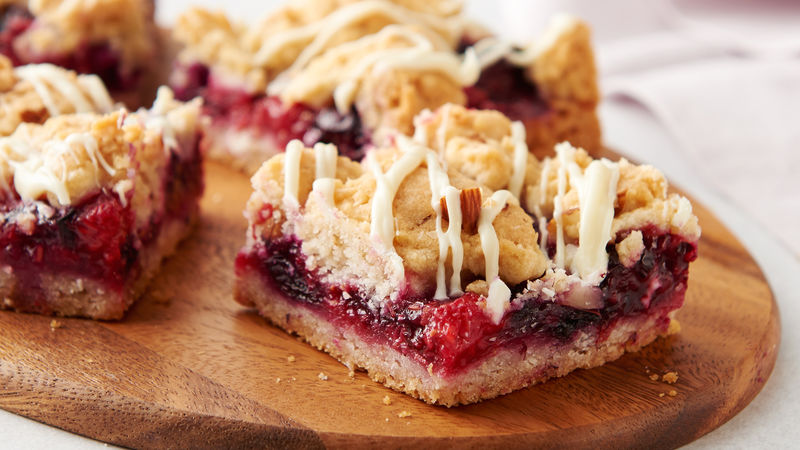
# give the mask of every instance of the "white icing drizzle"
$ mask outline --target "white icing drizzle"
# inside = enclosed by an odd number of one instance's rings
[[[257,52],[255,62],[262,65],[290,46],[306,41],[311,41],[297,57],[292,65],[277,77],[274,83],[276,87],[268,86],[268,93],[275,96],[280,90],[285,78],[292,75],[306,67],[313,58],[322,53],[332,38],[338,34],[343,28],[374,15],[383,16],[397,23],[414,24],[445,31],[451,34],[456,34],[461,25],[433,15],[414,12],[399,5],[384,1],[369,0],[356,3],[342,7],[323,19],[305,26],[279,33],[265,40],[266,44]]]
[[[539,222],[539,245],[542,252],[546,255],[548,254],[547,246],[548,242],[548,221],[541,210],[541,206],[546,202],[547,190],[551,165],[551,158],[544,158],[539,187],[539,195],[533,208],[535,214]]]
[[[575,149],[567,143],[562,143],[555,146],[559,165],[557,175],[557,193],[554,199],[554,205],[553,218],[556,223],[556,253],[554,259],[556,266],[562,268],[565,266],[565,247],[562,218],[563,210],[563,198],[566,192],[568,165],[571,161],[574,165],[574,157]]]
[[[447,186],[444,191],[448,213],[448,229],[445,234],[450,247],[452,272],[450,283],[449,296],[456,296],[462,294],[461,285],[461,273],[463,262],[463,243],[461,239],[461,234],[463,218],[460,203],[460,195],[461,191],[452,186]],[[443,256],[440,253],[440,262]]]
[[[296,210],[299,206],[298,195],[300,171],[300,163],[304,146],[302,142],[296,139],[289,142],[285,150],[284,175],[284,188],[283,203],[287,208]]]
[[[318,143],[314,145],[313,149],[315,153],[315,173],[316,179],[329,178],[335,178],[337,166],[337,158],[338,154],[337,149],[333,144]]]
[[[485,280],[490,283],[499,275],[499,243],[496,232],[493,226],[493,222],[497,216],[509,203],[514,204],[518,204],[517,199],[508,190],[500,190],[493,193],[491,197],[485,201],[481,208],[478,224],[478,230],[485,261]]]
[[[427,162],[430,188],[431,192],[431,205],[436,215],[436,221],[435,226],[438,243],[438,262],[436,280],[437,285],[434,297],[436,299],[445,299],[449,297],[446,287],[445,278],[445,263],[451,242],[445,234],[442,228],[442,215],[440,199],[448,187],[451,187],[449,177],[437,159],[435,153],[429,151],[427,154]],[[401,138],[398,143],[401,145],[410,145]],[[448,200],[448,214],[450,214],[450,203]],[[459,215],[460,213],[460,200],[458,203]],[[456,288],[460,291],[460,279],[459,284]],[[450,223],[450,227],[454,229],[453,223]]]
[[[99,175],[100,169],[105,170],[111,177],[116,173],[115,169],[105,160],[99,148],[97,140],[90,133],[72,133],[63,140],[53,140],[45,142],[40,150],[32,147],[23,140],[9,137],[0,139],[0,146],[11,150],[12,157],[8,162],[13,171],[14,181],[14,188],[23,200],[34,201],[46,193],[53,193],[61,205],[68,205],[72,200],[67,186],[68,176],[66,161],[62,161],[60,171],[56,172],[51,165],[46,164],[45,154],[56,156],[70,157],[80,165],[81,160],[76,153],[79,149],[84,149],[92,163],[94,180],[99,189],[101,185]],[[24,161],[14,161],[15,156],[22,157]],[[11,189],[5,182],[5,188]]]
[[[605,249],[606,245],[611,238],[611,227],[614,216],[614,205],[619,175],[619,165],[605,159],[592,161],[583,174],[575,159],[575,148],[566,142],[556,145],[557,157],[559,161],[558,178],[558,192],[554,200],[554,219],[556,223],[557,242],[554,262],[559,269],[567,266],[583,279],[595,283],[607,268],[608,255]],[[579,200],[579,244],[575,252],[569,252],[564,243],[563,216],[563,199],[566,189],[567,177],[571,186],[577,191]]]
[[[580,208],[579,247],[574,256],[571,265],[572,270],[584,279],[596,278],[598,274],[606,270],[608,262],[608,254],[606,250],[606,245],[611,238],[611,227],[614,216],[614,204],[619,176],[619,166],[605,159],[593,161],[586,169],[579,192],[580,196]]]
[[[495,37],[487,37],[475,43],[473,46],[476,52],[480,67],[483,69],[508,56],[513,50],[513,46],[510,42],[499,39]]]
[[[355,45],[362,41],[369,40],[379,41],[387,35],[394,35],[404,38],[412,43],[413,47],[393,48],[378,50],[364,56],[345,76],[345,80],[335,87],[333,93],[334,101],[338,111],[343,113],[349,110],[361,85],[363,79],[367,73],[381,74],[394,69],[404,69],[416,71],[438,71],[448,76],[462,85],[470,85],[476,83],[481,71],[473,50],[469,48],[462,59],[450,51],[436,51],[426,36],[395,25],[390,25],[374,35],[366,36],[349,44]]]
[[[94,112],[106,112],[112,110],[112,102],[108,93],[99,78],[94,75],[80,75],[75,78],[70,77],[71,72],[65,70],[50,64],[34,64],[15,68],[14,72],[17,77],[30,83],[52,117],[62,113],[55,101],[53,93],[56,92],[69,101],[77,113]]]
[[[335,178],[319,178],[314,181],[312,185],[312,191],[320,194],[323,199],[327,205],[331,207],[335,206],[334,194],[335,188]]]
[[[464,25],[460,17],[445,18],[434,15],[414,11],[387,1],[368,0],[343,6],[321,20],[301,27],[282,31],[270,37],[257,53],[254,62],[258,65],[263,65],[288,48],[305,44],[304,48],[290,66],[276,76],[267,86],[267,95],[279,95],[286,91],[292,79],[307,68],[314,59],[329,49],[332,39],[346,27],[375,16],[384,17],[392,22],[379,32],[337,45],[339,50],[369,47],[367,43],[376,42],[392,37],[399,37],[408,41],[412,46],[375,50],[363,56],[335,86],[332,93],[336,108],[343,113],[349,110],[366,74],[371,71],[378,74],[389,70],[402,69],[417,71],[439,71],[462,85],[470,85],[476,82],[480,74],[481,67],[473,48],[468,49],[462,59],[450,49],[450,45],[442,35],[454,38],[459,36]],[[413,26],[435,30],[435,33],[422,33],[413,30]],[[327,82],[320,78],[319,83]]]
[[[393,201],[399,186],[408,174],[418,167],[426,156],[428,149],[418,145],[408,145],[402,150],[406,150],[402,156],[384,173],[377,162],[371,159],[368,161],[376,180],[376,189],[372,200],[371,217],[371,236],[382,242],[386,248],[393,249],[393,241],[395,232],[393,210]],[[411,142],[409,139],[404,142]]]
[[[493,37],[488,37],[476,42],[473,46],[476,50],[481,68],[488,67],[501,59],[505,59],[510,63],[519,67],[527,67],[534,63],[540,55],[549,49],[566,33],[579,23],[576,18],[567,14],[560,14],[553,17],[542,36],[520,51],[512,43]]]
[[[524,125],[520,121],[516,121],[511,124],[512,140],[514,145],[513,160],[513,170],[511,178],[509,182],[509,190],[515,197],[519,199],[524,182],[527,166],[527,160],[529,153],[526,141],[526,133]]]
[[[507,285],[499,278],[499,242],[493,222],[499,213],[505,208],[508,203],[517,204],[517,200],[512,193],[506,190],[497,191],[482,205],[478,225],[478,230],[485,262],[485,279],[489,286],[486,308],[495,323],[498,323],[509,304],[511,292]]]
[[[436,131],[436,137],[438,142],[439,150],[440,155],[446,155],[447,133],[447,128],[449,124],[453,105],[450,103],[446,103],[441,109],[441,115],[442,117],[441,122]]]

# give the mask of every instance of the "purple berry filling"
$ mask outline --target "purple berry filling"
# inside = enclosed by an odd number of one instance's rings
[[[642,257],[632,268],[626,268],[619,261],[614,245],[609,245],[609,274],[601,284],[603,307],[595,310],[582,310],[560,303],[561,298],[545,299],[529,294],[496,325],[484,312],[482,297],[471,292],[445,302],[405,292],[396,300],[384,303],[380,311],[370,308],[367,298],[354,286],[331,285],[322,281],[317,273],[307,270],[300,240],[293,237],[257,243],[251,251],[239,253],[236,262],[237,276],[258,272],[266,285],[278,289],[291,301],[326,318],[338,326],[355,330],[366,341],[379,345],[387,345],[425,366],[433,363],[438,373],[456,374],[490,356],[499,349],[512,348],[522,351],[529,345],[563,345],[571,342],[579,331],[596,332],[602,340],[619,319],[645,315],[658,317],[665,328],[668,322],[667,313],[680,307],[683,303],[689,263],[696,258],[696,246],[677,235],[660,233],[653,226],[643,230],[645,247]]]

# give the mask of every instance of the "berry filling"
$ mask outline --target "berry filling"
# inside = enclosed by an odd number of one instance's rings
[[[283,149],[292,139],[299,139],[309,146],[319,142],[331,143],[337,146],[340,154],[359,161],[364,155],[364,147],[371,142],[368,134],[363,129],[359,115],[355,108],[343,115],[332,107],[316,108],[303,104],[284,105],[278,97],[247,93],[243,90],[222,85],[215,81],[208,68],[201,64],[194,64],[180,69],[181,83],[172,83],[177,99],[188,100],[198,96],[204,98],[204,113],[212,118],[215,124],[239,130],[247,130],[256,134],[271,136],[276,147]]]
[[[513,120],[526,121],[540,117],[549,111],[548,105],[540,96],[536,85],[530,82],[525,73],[525,68],[515,66],[502,59],[483,70],[477,84],[464,88],[467,98],[467,106],[478,109],[498,110]]]
[[[606,248],[610,254],[608,274],[599,287],[602,307],[590,310],[578,309],[564,303],[570,291],[555,294],[555,298],[546,299],[532,293],[524,294],[513,302],[511,307],[498,324],[494,324],[484,310],[485,298],[469,292],[457,298],[441,301],[403,291],[395,300],[385,302],[379,310],[371,307],[368,299],[355,285],[332,285],[324,282],[316,271],[307,269],[301,241],[293,237],[258,243],[250,250],[239,254],[236,261],[237,276],[258,272],[265,284],[282,292],[288,300],[313,311],[343,329],[354,329],[365,341],[380,345],[387,345],[425,366],[434,364],[434,370],[444,376],[456,374],[478,363],[502,349],[513,349],[523,353],[528,345],[555,346],[570,344],[580,331],[597,334],[600,340],[606,338],[612,326],[621,319],[648,316],[656,316],[665,328],[668,323],[667,313],[680,307],[683,303],[689,263],[696,258],[696,246],[677,235],[660,233],[653,226],[643,230],[645,249],[639,261],[631,268],[624,267],[620,262],[613,243]]]
[[[179,161],[175,153],[170,161],[163,187],[167,197],[164,212],[156,215],[142,227],[135,229],[135,213],[128,202],[124,206],[116,193],[102,191],[73,206],[57,208],[35,203],[24,202],[18,198],[6,199],[0,206],[0,268],[14,274],[18,280],[12,294],[17,309],[51,315],[42,287],[45,276],[66,275],[81,279],[89,279],[101,284],[111,292],[122,292],[129,282],[138,278],[140,269],[138,265],[140,251],[156,240],[164,223],[169,220],[188,220],[203,189],[202,162],[196,151],[191,161]]]
[[[10,58],[14,65],[22,64],[13,49],[13,43],[17,36],[23,33],[30,27],[33,22],[33,18],[29,11],[25,8],[13,4],[0,7],[0,53]]]
[[[11,5],[0,10],[0,53],[10,58],[14,65],[34,63],[51,63],[81,73],[97,74],[110,90],[127,90],[134,89],[137,85],[141,75],[141,70],[123,70],[119,53],[110,47],[107,42],[99,43],[83,42],[70,52],[62,54],[25,54],[18,51],[14,45],[15,39],[33,25],[35,19],[26,8]]]

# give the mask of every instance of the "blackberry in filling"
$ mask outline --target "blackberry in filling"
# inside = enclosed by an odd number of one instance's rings
[[[27,9],[16,5],[10,5],[0,6],[0,53],[6,56],[11,60],[13,64],[17,65],[22,63],[13,48],[13,44],[16,37],[23,33],[30,27],[33,22],[33,17]]]
[[[607,247],[610,255],[607,275],[599,287],[602,294],[602,308],[589,310],[579,309],[560,303],[567,292],[557,293],[554,299],[546,299],[533,293],[524,294],[498,324],[494,324],[485,312],[478,295],[470,293],[445,301],[433,300],[431,295],[420,296],[402,292],[396,300],[385,302],[380,310],[370,308],[368,299],[354,286],[328,285],[316,273],[307,269],[299,240],[292,237],[258,243],[251,252],[239,253],[236,263],[237,277],[249,271],[260,273],[264,283],[284,293],[287,299],[326,317],[340,327],[354,329],[365,341],[389,346],[424,365],[432,363],[444,374],[456,374],[490,356],[499,348],[523,348],[528,345],[566,345],[576,338],[578,332],[597,333],[602,339],[608,329],[620,320],[645,315],[658,317],[660,321],[668,322],[667,313],[682,306],[689,264],[696,258],[696,246],[678,235],[661,233],[652,226],[642,230],[645,248],[639,260],[633,267],[627,268],[621,264],[613,244]]]
[[[525,121],[537,118],[547,113],[549,109],[547,103],[541,97],[536,86],[527,79],[525,68],[517,67],[502,59],[483,70],[477,84],[464,88],[467,98],[467,105],[471,108],[496,110],[501,112],[513,120]]]

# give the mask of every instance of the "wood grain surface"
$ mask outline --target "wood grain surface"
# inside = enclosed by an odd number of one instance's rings
[[[162,273],[123,321],[101,323],[78,319],[59,319],[60,327],[52,329],[51,318],[0,311],[0,404],[1,408],[95,439],[130,447],[425,447],[486,447],[669,448],[687,443],[721,425],[748,404],[766,382],[776,359],[780,332],[777,308],[765,279],[751,257],[723,225],[699,204],[693,203],[703,229],[698,260],[692,265],[685,307],[678,314],[682,332],[597,369],[576,371],[565,377],[480,404],[450,409],[425,404],[372,382],[363,372],[351,377],[340,363],[273,327],[232,300],[233,260],[244,239],[243,207],[251,189],[246,177],[209,163],[201,219],[192,237],[165,263]],[[651,380],[648,375],[676,371],[680,379],[673,385]]]

